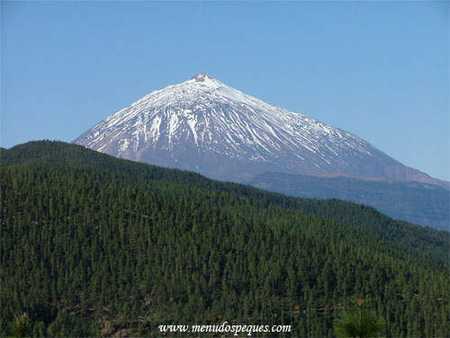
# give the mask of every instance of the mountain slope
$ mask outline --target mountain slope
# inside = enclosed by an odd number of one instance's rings
[[[321,176],[346,176],[377,180],[416,181],[438,184],[445,184],[414,169],[405,166],[378,150],[362,139],[345,131],[338,129],[299,113],[294,113],[271,105],[228,86],[204,74],[199,74],[192,79],[151,93],[129,106],[113,114],[79,137],[74,142],[92,149],[120,157],[170,167],[192,170],[213,178],[240,182],[266,172],[277,172]]]
[[[449,231],[450,227],[450,191],[439,186],[417,182],[395,182],[369,181],[343,177],[318,177],[286,174],[280,173],[266,173],[254,177],[246,183],[256,187],[271,191],[282,193],[290,196],[329,199],[334,198],[369,205],[394,218],[408,221],[412,223],[426,225]]]
[[[235,184],[215,182],[195,174],[165,169],[117,159],[73,145],[56,142],[34,142],[3,151],[0,164],[0,188],[2,195],[0,210],[0,277],[2,282],[0,324],[0,335],[5,336],[14,318],[30,318],[26,329],[42,336],[111,336],[120,332],[133,336],[159,337],[158,324],[221,323],[225,320],[256,324],[291,324],[292,336],[331,337],[333,321],[356,296],[361,296],[386,322],[384,337],[447,337],[449,332],[450,274],[447,255],[450,247],[450,234],[391,220],[368,207],[337,201],[319,201],[291,198]]]

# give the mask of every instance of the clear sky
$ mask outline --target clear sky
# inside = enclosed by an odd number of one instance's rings
[[[31,140],[47,138],[70,141],[103,118],[153,90],[188,79],[197,72],[206,72],[229,85],[276,105],[295,111],[299,111],[361,136],[383,151],[404,163],[440,178],[450,180],[449,42],[449,2],[271,2],[210,2],[206,3],[108,2],[1,2],[1,146],[8,147]]]

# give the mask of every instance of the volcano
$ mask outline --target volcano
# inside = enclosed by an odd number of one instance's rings
[[[317,120],[299,112],[292,112],[275,106],[237,90],[206,74],[199,74],[187,81],[154,91],[128,106],[114,113],[80,136],[74,142],[83,146],[118,157],[162,166],[195,171],[215,179],[245,182],[260,174],[271,172],[332,177],[341,176],[374,180],[403,181],[414,181],[439,185],[444,183],[412,168],[407,167],[374,147],[360,137]]]

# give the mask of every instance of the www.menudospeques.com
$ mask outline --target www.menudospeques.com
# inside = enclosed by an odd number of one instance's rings
[[[251,337],[253,334],[268,333],[291,333],[291,325],[257,325],[235,324],[230,324],[226,321],[221,324],[188,325],[172,324],[159,325],[158,328],[160,333],[201,333],[207,334],[210,333],[219,333],[237,336],[244,334]]]

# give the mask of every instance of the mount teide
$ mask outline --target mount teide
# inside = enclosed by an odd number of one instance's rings
[[[152,92],[129,106],[116,112],[80,136],[74,142],[92,149],[123,158],[165,166],[195,171],[215,179],[247,182],[257,175],[270,172],[319,176],[343,176],[373,180],[404,181],[413,181],[443,185],[447,184],[416,170],[405,166],[372,146],[362,139],[348,132],[338,129],[300,113],[291,112],[271,105],[228,86],[205,74],[198,74],[190,80]]]

